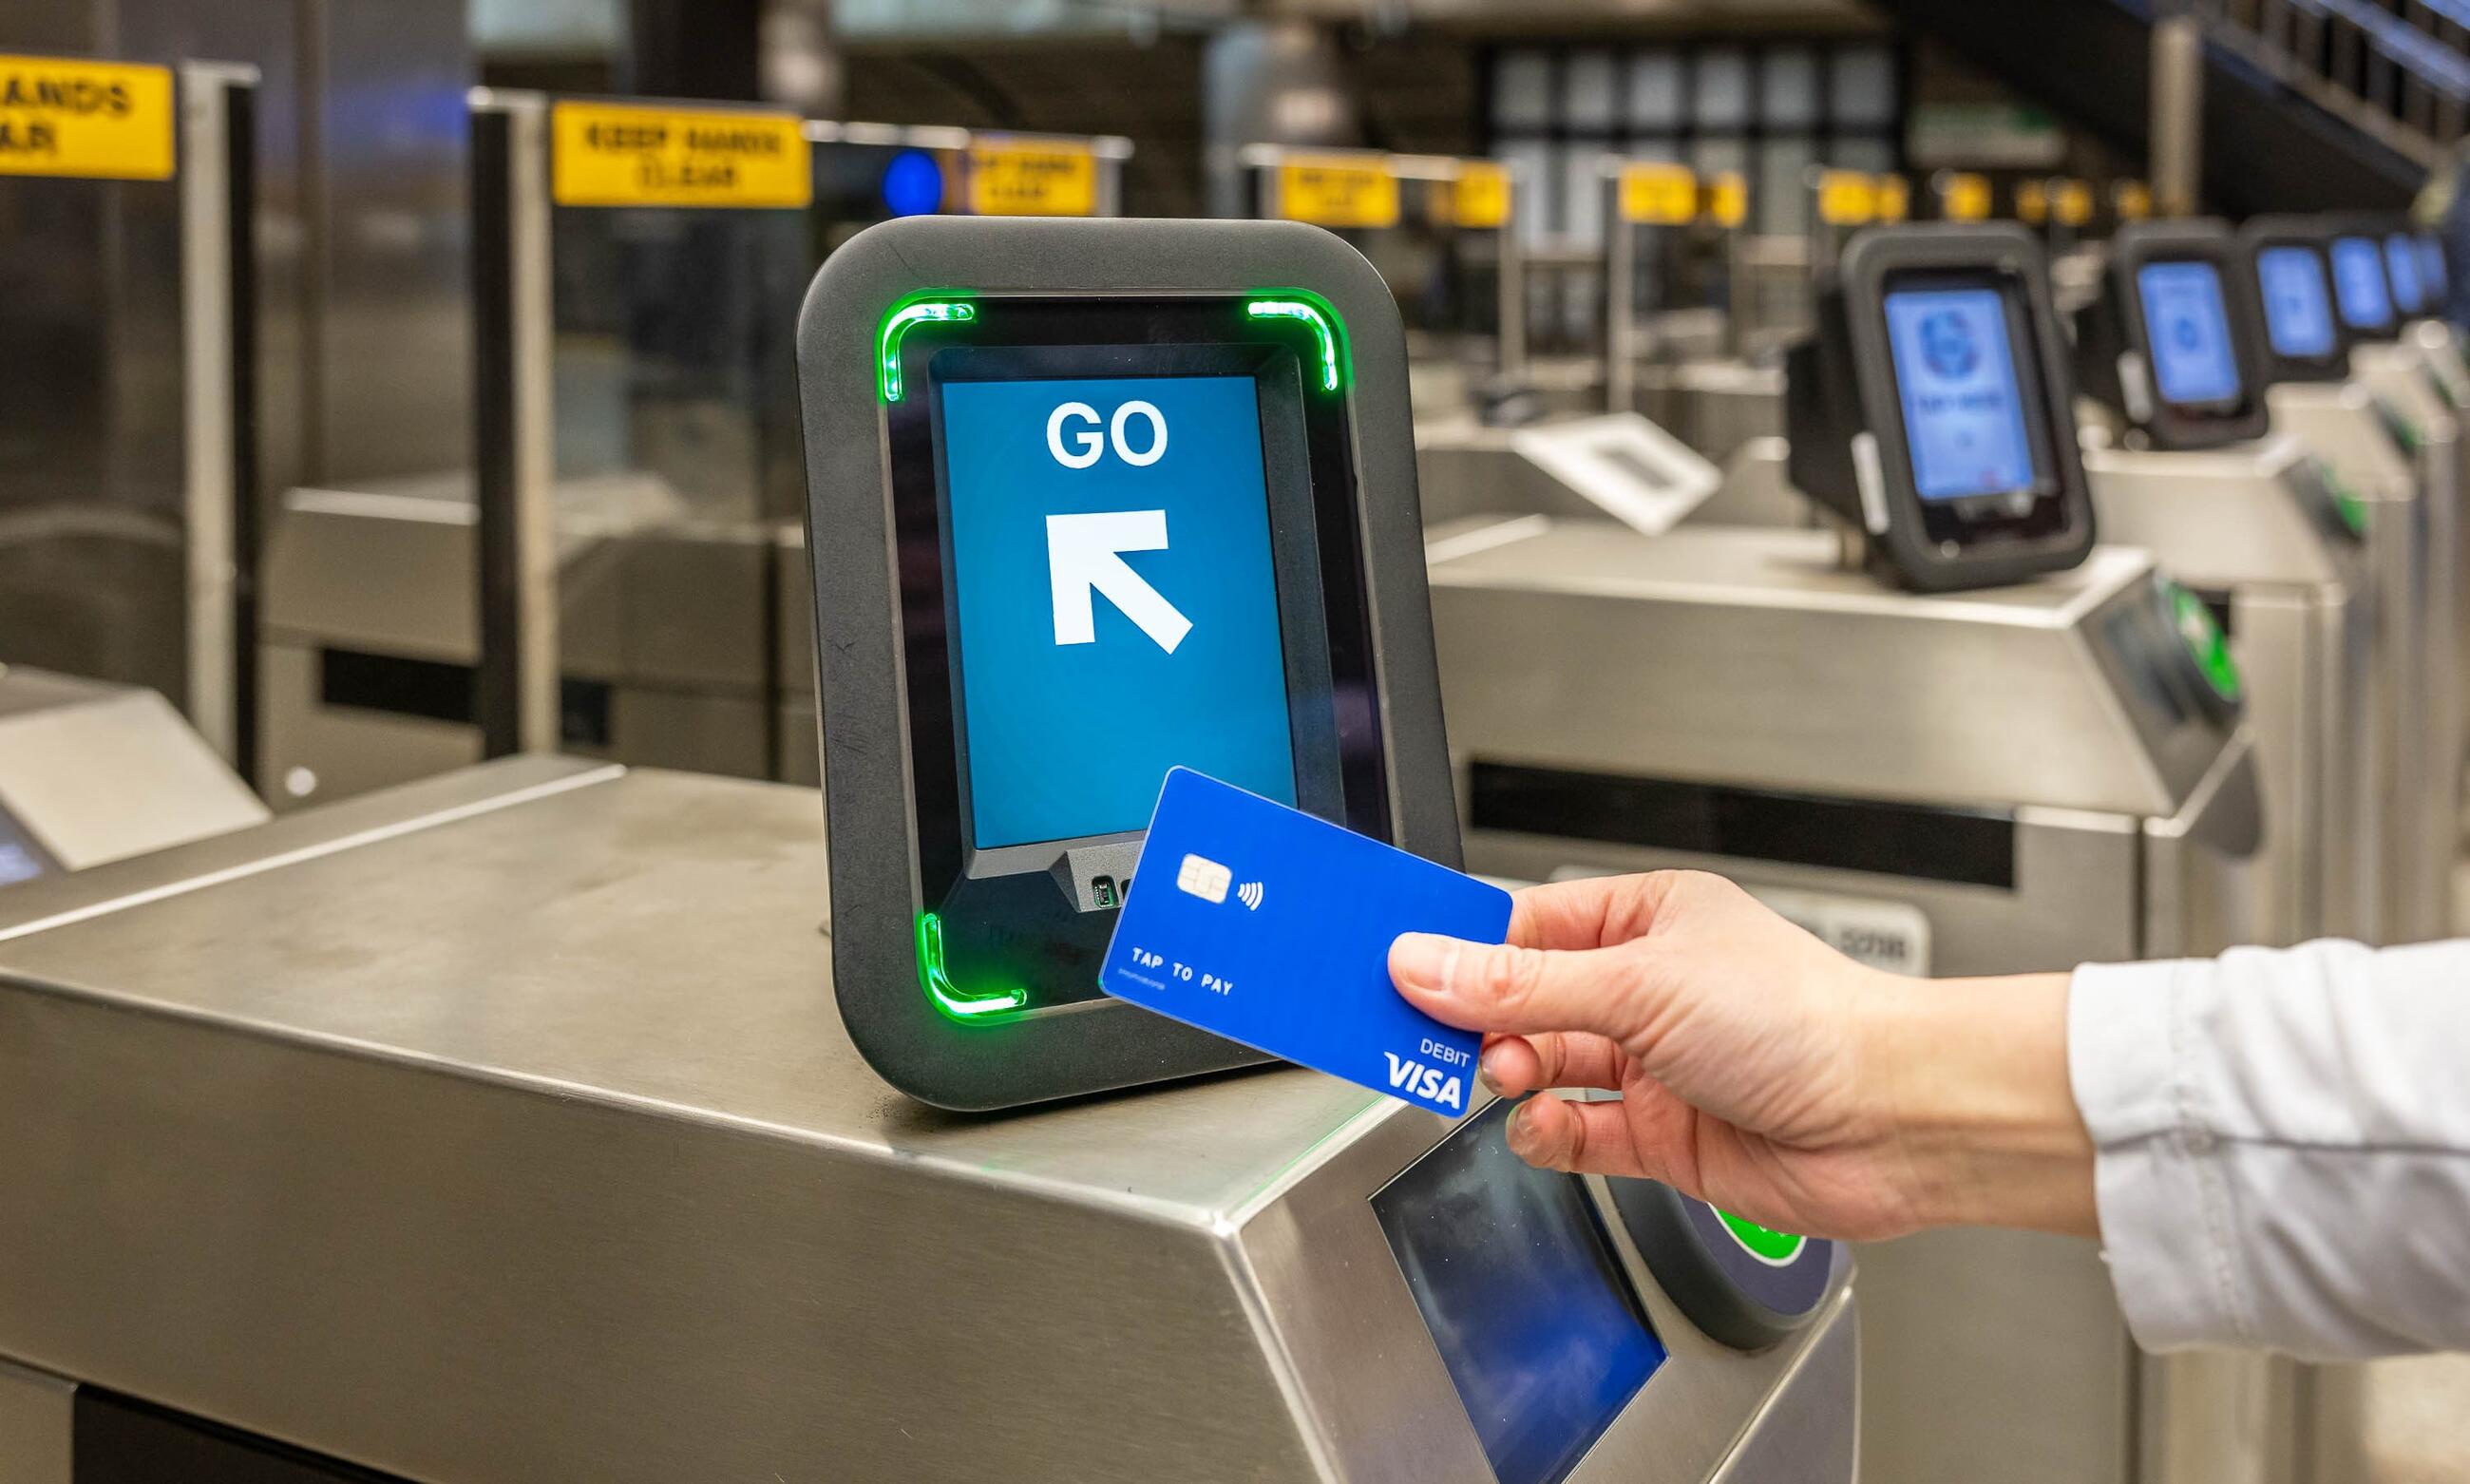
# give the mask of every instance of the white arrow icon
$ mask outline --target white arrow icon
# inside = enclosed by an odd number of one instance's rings
[[[1192,628],[1191,621],[1121,559],[1120,552],[1168,549],[1168,534],[1164,510],[1052,515],[1046,518],[1056,642],[1060,646],[1095,642],[1092,591],[1104,594],[1166,652],[1172,655]]]

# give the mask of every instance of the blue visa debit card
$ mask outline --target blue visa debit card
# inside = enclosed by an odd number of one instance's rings
[[[1425,1016],[1396,993],[1386,967],[1391,941],[1405,932],[1430,932],[1488,943],[1504,941],[1512,909],[1507,893],[1362,835],[1184,768],[1169,771],[1102,971],[1101,985],[1108,995],[1452,1118],[1466,1112],[1481,1037]]]

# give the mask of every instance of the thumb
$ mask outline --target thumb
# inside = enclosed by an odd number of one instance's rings
[[[1489,1032],[1524,1034],[1585,1030],[1622,1041],[1647,1023],[1652,993],[1643,950],[1634,942],[1607,948],[1575,951],[1536,949],[1510,944],[1485,944],[1428,934],[1406,934],[1394,940],[1388,962],[1394,984],[1409,1002],[1448,1025]]]

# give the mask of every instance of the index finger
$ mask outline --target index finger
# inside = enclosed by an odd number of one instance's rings
[[[1633,935],[1647,904],[1641,900],[1655,878],[1651,875],[1582,877],[1523,888],[1513,893],[1513,910],[1506,941],[1515,946],[1547,949],[1582,950],[1609,946]]]

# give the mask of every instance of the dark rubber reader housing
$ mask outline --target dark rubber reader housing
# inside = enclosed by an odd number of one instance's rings
[[[1298,806],[1455,868],[1459,845],[1433,651],[1402,327],[1387,288],[1362,256],[1328,232],[1285,222],[918,218],[870,227],[831,256],[811,287],[798,332],[817,615],[835,992],[851,1041],[886,1080],[914,1098],[954,1109],[1000,1108],[1218,1071],[1265,1059],[1253,1052],[1099,994],[1096,976],[1139,851],[1140,830],[986,846],[973,835],[950,504],[944,392],[968,383],[1137,378],[1247,378],[1254,384]]]
[[[1919,225],[1865,229],[1849,242],[1838,267],[1819,284],[1814,333],[1792,350],[1787,362],[1786,408],[1791,479],[1805,494],[1864,534],[1870,570],[1909,591],[1937,591],[2003,585],[2079,565],[2094,545],[2094,514],[2077,443],[2070,352],[2052,307],[2045,256],[2038,240],[2019,224]],[[1912,417],[1928,418],[1939,401],[1978,402],[1987,397],[2000,423],[1998,457],[1977,488],[1946,489],[1917,468]],[[1919,339],[1930,353],[1900,365],[1889,311],[1921,306]],[[1942,397],[1935,385],[1954,377],[1969,387],[1959,398]],[[1979,409],[1966,405],[1950,414],[1972,425],[1984,423]]]
[[[2268,216],[2249,219],[2237,233],[2249,287],[2255,290],[2266,330],[2264,344],[2266,373],[2271,383],[2337,382],[2349,375],[2349,350],[2357,340],[2335,307],[2325,221],[2318,217]]]
[[[2076,360],[2081,389],[2126,418],[2133,433],[2150,447],[2166,452],[2205,450],[2263,438],[2271,427],[2265,392],[2271,382],[2261,301],[2249,254],[2224,222],[2209,219],[2128,224],[2113,236],[2099,295],[2076,314]],[[2171,357],[2202,355],[2213,383],[2195,396],[2175,393]],[[2218,312],[2218,322],[2179,325],[2180,305],[2146,293],[2152,284],[2172,300],[2199,301],[2202,316]],[[2181,330],[2188,342],[2164,340]]]

